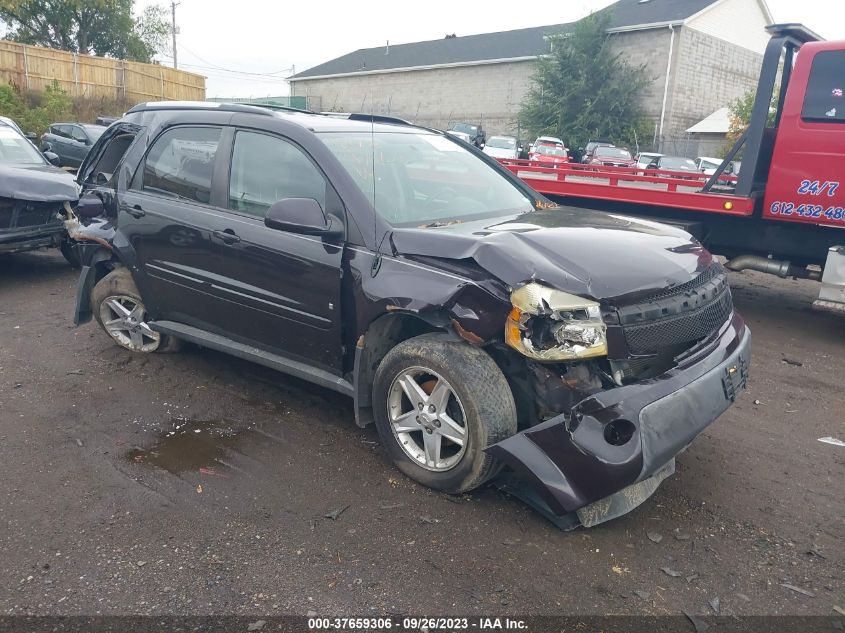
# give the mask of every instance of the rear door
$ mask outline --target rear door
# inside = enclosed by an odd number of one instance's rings
[[[152,143],[126,190],[119,192],[117,226],[134,259],[137,271],[136,278],[154,319],[174,320],[207,330],[214,329],[217,305],[209,279],[209,269],[215,266],[217,243],[212,241],[214,213],[212,209],[212,182],[222,131],[221,126],[178,126],[166,129]]]
[[[51,128],[53,135],[50,141],[52,151],[60,157],[62,164],[69,164],[72,160],[72,154],[71,145],[72,141],[70,137],[70,125],[55,125]]]
[[[342,243],[332,244],[319,238],[272,230],[264,227],[263,215],[273,201],[287,197],[315,197],[322,205],[339,203],[327,180],[303,150],[284,138],[256,132],[217,127],[181,126],[168,129],[153,142],[128,191],[121,193],[119,227],[132,246],[142,275],[142,290],[155,318],[180,322],[332,371],[340,371],[340,279]]]
[[[68,125],[70,137],[68,144],[68,156],[72,165],[78,167],[83,161],[89,150],[89,139],[86,133],[82,127],[78,125]]]

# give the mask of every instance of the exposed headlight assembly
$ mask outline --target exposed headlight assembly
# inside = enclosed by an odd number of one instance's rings
[[[513,308],[508,317],[505,330],[506,343],[528,357],[543,361],[567,361],[607,355],[606,326],[602,320],[599,303],[531,282],[517,289],[510,295]]]

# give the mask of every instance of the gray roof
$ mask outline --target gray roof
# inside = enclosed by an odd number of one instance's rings
[[[293,80],[321,76],[464,63],[530,57],[535,57],[549,52],[549,44],[544,36],[569,32],[574,23],[568,23],[527,28],[515,30],[425,41],[357,50],[294,75]],[[644,25],[681,22],[717,1],[714,0],[619,0],[615,4],[603,10],[612,12],[609,28],[622,30]]]

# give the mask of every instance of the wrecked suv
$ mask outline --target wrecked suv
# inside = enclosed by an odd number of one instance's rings
[[[730,405],[745,386],[751,334],[734,309],[724,269],[687,232],[648,221],[552,205],[485,155],[440,133],[383,117],[349,115],[343,118],[238,105],[154,103],[137,106],[103,135],[80,169],[79,179],[86,191],[68,225],[84,263],[77,296],[76,323],[95,318],[116,343],[138,353],[172,351],[184,340],[260,363],[353,397],[357,425],[375,424],[386,451],[401,471],[422,484],[449,493],[466,492],[494,478],[562,526],[595,525],[641,504],[674,469],[674,457]]]
[[[71,206],[78,199],[78,188],[72,176],[49,163],[48,156],[54,160],[56,155],[40,153],[11,119],[0,117],[0,254],[24,252],[49,247],[60,247],[63,254],[70,263],[76,264],[75,254],[62,222]]]

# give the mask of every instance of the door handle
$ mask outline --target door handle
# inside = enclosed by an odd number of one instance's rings
[[[233,244],[239,242],[241,238],[231,229],[224,230],[216,230],[212,232],[212,235],[220,240],[226,244]]]
[[[135,206],[129,207],[124,205],[123,209],[130,215],[135,218],[139,218],[144,217],[146,213],[141,206],[136,204]]]

